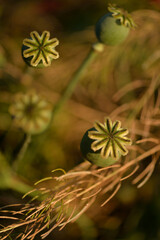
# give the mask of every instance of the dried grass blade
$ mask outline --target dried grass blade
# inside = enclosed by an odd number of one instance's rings
[[[64,224],[59,230],[62,230],[70,221],[77,207],[76,205],[75,205],[71,214],[70,215],[68,219]]]
[[[97,191],[90,195],[86,197],[83,197],[82,200],[85,200],[90,198],[98,194],[102,189],[103,188],[98,189]]]
[[[159,144],[160,140],[156,138],[146,138],[144,139],[143,139],[136,141],[136,144],[144,143],[148,142],[152,142],[158,144]]]
[[[64,217],[58,221],[50,230],[43,234],[41,236],[42,239],[46,238],[56,227],[60,226],[60,223],[64,221],[63,220],[66,218]]]
[[[101,203],[101,207],[102,207],[109,202],[118,191],[120,189],[121,185],[121,183],[119,183],[114,191],[106,201],[102,204]]]
[[[81,210],[82,211],[79,211],[77,215],[70,219],[71,220],[67,223],[72,222],[73,222],[77,220],[88,208],[92,205],[95,200],[95,197],[93,197],[90,202],[87,203]],[[58,226],[63,226],[66,222],[63,223]]]
[[[122,177],[120,181],[123,181],[130,177],[138,170],[139,166],[138,164],[133,170],[131,173],[124,177]]]

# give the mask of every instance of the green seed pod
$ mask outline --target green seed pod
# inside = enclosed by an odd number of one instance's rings
[[[57,38],[49,39],[50,38],[50,34],[48,31],[44,31],[41,36],[35,31],[34,31],[30,33],[30,37],[31,36],[29,39],[25,39],[23,40],[22,51],[22,56],[24,60],[29,66],[34,67],[40,68],[50,66],[53,59],[55,59],[59,58],[59,55],[55,48],[59,43],[58,39]]]
[[[129,33],[130,29],[135,27],[135,25],[130,15],[125,11],[123,9],[117,8],[113,5],[110,4],[108,8],[108,9],[110,12],[105,15],[97,22],[95,31],[96,33],[97,39],[102,43],[108,45],[117,45],[121,43],[125,40]]]
[[[123,155],[127,155],[128,151],[125,147],[125,145],[129,145],[131,144],[131,140],[124,135],[128,134],[128,130],[126,129],[121,128],[121,123],[118,121],[116,121],[112,124],[111,120],[108,117],[105,121],[104,125],[98,122],[96,122],[94,128],[87,130],[82,139],[80,146],[81,151],[84,159],[85,159],[96,165],[101,167],[105,167],[113,164],[119,160],[119,158]]]

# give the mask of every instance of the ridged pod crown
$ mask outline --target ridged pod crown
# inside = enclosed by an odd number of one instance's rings
[[[121,156],[125,156],[128,152],[127,147],[126,149],[125,145],[131,145],[131,139],[125,136],[128,134],[128,130],[124,128],[121,127],[121,122],[117,120],[114,122],[111,121],[110,118],[106,118],[104,124],[103,124],[99,122],[95,122],[94,127],[88,130],[84,135],[81,142],[81,151],[84,158],[92,163],[97,165],[103,167],[110,165],[118,161]]]
[[[133,20],[132,17],[128,12],[128,11],[125,10],[116,6],[116,4],[109,4],[108,7],[109,12],[111,12],[113,17],[116,19],[120,20],[121,25],[131,28],[135,28],[136,26],[136,25]]]
[[[117,7],[113,4],[109,4],[108,9],[109,13],[108,13],[101,18],[100,19],[97,23],[96,26],[96,35],[99,41],[104,44],[109,45],[116,45],[122,43],[126,38],[131,28],[135,28],[136,26],[130,14],[126,11],[121,8]]]
[[[50,39],[50,33],[47,31],[42,31],[44,32],[40,35],[38,32],[34,31],[30,33],[30,38],[27,38],[23,40],[22,51],[22,56],[24,60],[29,66],[34,67],[46,67],[50,66],[53,59],[55,59],[59,58],[59,54],[55,49],[55,48],[59,43],[58,39],[56,38],[54,38]]]

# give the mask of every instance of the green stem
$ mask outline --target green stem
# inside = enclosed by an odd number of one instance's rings
[[[17,170],[18,170],[19,167],[25,154],[30,142],[31,142],[31,134],[27,134],[24,142],[20,150],[16,159],[14,163],[14,169]]]
[[[103,51],[103,47],[102,44],[98,43],[96,43],[92,48],[82,63],[78,69],[74,74],[71,80],[66,88],[63,93],[60,99],[55,106],[53,110],[53,118],[56,114],[67,100],[69,99],[73,92],[79,80],[85,72],[87,69],[87,68],[92,62],[96,56],[98,52],[102,52]]]

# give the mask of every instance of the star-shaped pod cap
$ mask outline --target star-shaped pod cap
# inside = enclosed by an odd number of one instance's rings
[[[131,145],[131,140],[125,136],[128,134],[128,130],[124,128],[121,128],[121,122],[119,121],[112,122],[109,118],[106,118],[104,125],[99,122],[95,122],[95,131],[90,131],[88,134],[89,138],[94,139],[94,141],[91,146],[91,147],[93,150],[94,151],[101,150],[101,153],[102,157],[106,158],[110,156],[111,157],[115,159],[119,159],[119,155],[125,155],[129,152],[128,151],[125,146],[126,145]]]
[[[54,38],[50,39],[50,34],[48,31],[44,31],[40,36],[39,33],[35,31],[34,31],[30,33],[30,38],[27,38],[23,40],[22,51],[22,56],[24,60],[29,66],[36,67],[46,67],[50,66],[53,59],[55,59],[59,58],[59,54],[55,49],[55,48],[59,43],[58,39],[56,38]]]
[[[112,16],[116,19],[120,20],[121,25],[123,25],[130,28],[135,28],[137,26],[134,22],[131,15],[125,10],[116,6],[115,4],[109,4],[108,7],[109,12],[111,12]]]
[[[103,167],[111,165],[118,161],[122,155],[126,155],[128,152],[126,145],[131,145],[131,139],[125,136],[128,134],[128,130],[124,128],[121,128],[121,124],[120,121],[116,121],[112,123],[112,121],[108,118],[106,118],[104,124],[103,124],[99,122],[95,122],[94,127],[88,130],[87,131],[84,135],[82,139],[80,147],[82,152],[83,158],[98,166]]]

